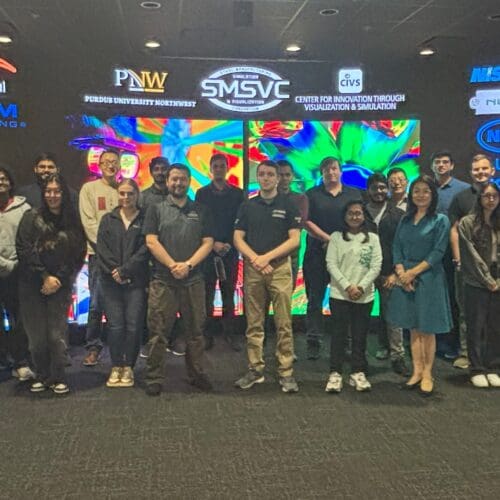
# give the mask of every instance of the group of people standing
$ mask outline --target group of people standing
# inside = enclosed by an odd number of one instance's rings
[[[295,174],[290,162],[265,160],[255,167],[259,194],[246,200],[242,190],[227,183],[228,165],[226,156],[217,153],[210,158],[211,183],[197,191],[195,201],[188,196],[191,179],[189,167],[157,156],[149,164],[153,185],[141,193],[134,179],[121,179],[118,151],[105,150],[98,159],[102,177],[84,184],[78,196],[67,187],[51,154],[40,155],[33,168],[38,182],[15,192],[13,178],[8,168],[0,168],[0,248],[0,286],[2,304],[9,312],[14,332],[0,336],[4,348],[14,360],[14,373],[22,380],[34,379],[30,390],[40,392],[50,388],[59,395],[69,391],[65,373],[67,361],[65,331],[73,281],[88,254],[90,303],[86,337],[85,367],[98,364],[102,347],[102,318],[105,313],[111,364],[107,387],[131,387],[146,324],[148,335],[145,377],[147,395],[156,396],[162,392],[167,350],[175,350],[174,325],[181,321],[186,343],[185,359],[189,383],[206,392],[213,388],[204,368],[204,350],[212,347],[219,323],[213,318],[214,294],[218,283],[223,302],[222,332],[234,351],[240,349],[234,315],[234,298],[240,254],[244,263],[244,298],[248,371],[234,383],[243,391],[265,381],[263,349],[268,311],[271,303],[276,331],[276,352],[279,385],[286,394],[299,391],[293,374],[294,348],[290,299],[296,282],[301,230],[308,231],[303,268],[307,299],[307,358],[319,359],[325,330],[323,307],[328,284],[330,292],[330,368],[325,391],[342,392],[343,369],[350,350],[349,384],[359,391],[372,389],[367,376],[366,342],[376,289],[380,298],[379,359],[390,358],[394,371],[409,379],[401,387],[430,395],[435,391],[432,370],[436,349],[452,355],[457,346],[455,367],[471,369],[471,381],[475,387],[500,386],[500,295],[498,279],[499,189],[492,181],[495,169],[487,155],[476,155],[471,161],[472,186],[452,177],[454,160],[447,150],[434,154],[431,160],[432,177],[421,175],[409,186],[404,170],[397,168],[369,176],[366,194],[343,184],[340,159],[326,156],[320,163],[321,182],[303,195],[290,189]],[[412,371],[406,365],[402,330],[410,330]],[[436,333],[445,340],[436,345]]]

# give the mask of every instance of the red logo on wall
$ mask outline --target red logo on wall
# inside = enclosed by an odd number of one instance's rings
[[[0,58],[0,69],[5,70],[11,73],[17,73],[17,68],[6,60],[2,58]]]

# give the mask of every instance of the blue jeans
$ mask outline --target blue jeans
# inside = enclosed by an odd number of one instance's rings
[[[102,293],[100,284],[101,280],[99,267],[96,255],[89,255],[88,270],[88,279],[90,298],[86,334],[86,349],[100,352],[102,350],[103,344],[101,337],[102,333],[102,322],[103,306]]]
[[[107,279],[102,279],[100,284],[103,295],[104,308],[108,324],[108,342],[112,366],[122,367],[127,366],[134,367],[139,352],[144,324],[144,312],[146,301],[146,295],[144,287],[132,287],[128,285],[120,285]]]

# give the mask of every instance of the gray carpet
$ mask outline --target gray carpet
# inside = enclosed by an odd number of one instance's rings
[[[207,356],[208,372],[216,388],[215,394],[203,394],[186,384],[184,360],[169,353],[166,389],[158,399],[145,396],[142,384],[142,359],[136,371],[137,385],[132,389],[105,388],[110,361],[105,355],[98,367],[82,367],[83,348],[72,348],[73,366],[70,371],[71,395],[61,397],[48,393],[34,395],[5,372],[0,372],[0,499],[163,499],[335,499],[339,498],[410,499],[500,499],[500,391],[473,389],[465,374],[441,359],[436,362],[436,395],[429,399],[399,390],[402,378],[392,373],[387,362],[379,362],[370,355],[372,393],[357,393],[349,386],[338,396],[323,392],[328,370],[327,349],[318,362],[306,361],[304,336],[298,336],[296,374],[301,389],[298,395],[281,394],[277,383],[271,343],[266,347],[268,363],[265,383],[248,391],[237,391],[231,384],[245,369],[244,353],[233,353],[220,338]],[[370,353],[376,350],[370,337]]]

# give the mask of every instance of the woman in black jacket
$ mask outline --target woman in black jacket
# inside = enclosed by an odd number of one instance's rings
[[[97,254],[101,272],[101,280],[106,318],[109,323],[108,338],[112,368],[107,384],[108,387],[130,387],[134,385],[133,369],[138,355],[144,322],[144,310],[146,302],[146,289],[148,274],[148,263],[149,255],[142,232],[144,213],[138,208],[139,188],[133,179],[123,179],[118,186],[119,206],[104,216],[100,223],[97,240]]]
[[[72,286],[78,272],[82,267],[86,252],[85,236],[78,216],[71,202],[69,189],[61,176],[57,173],[50,175],[44,182],[42,189],[42,208],[29,210],[24,214],[19,226],[16,238],[16,247],[19,260],[19,298],[21,315],[29,341],[29,346],[36,374],[36,380],[31,387],[31,392],[41,392],[51,387],[56,394],[63,394],[69,392],[64,369],[66,361],[64,335],[67,325],[67,314],[72,296]]]

